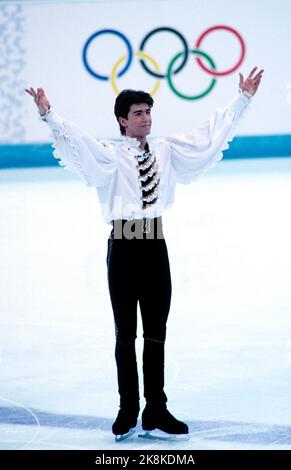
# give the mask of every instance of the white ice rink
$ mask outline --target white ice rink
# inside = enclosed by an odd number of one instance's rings
[[[114,352],[114,328],[106,276],[107,238],[111,228],[103,223],[95,189],[90,188],[61,168],[6,170],[0,172],[1,249],[0,294],[1,327],[0,348],[0,449],[291,449],[291,224],[290,215],[291,193],[291,158],[224,161],[193,184],[178,187],[175,206],[163,216],[172,272],[173,294],[168,327],[166,374],[166,390],[170,412],[190,424],[191,440],[182,443],[145,441],[136,437],[119,444],[114,442],[111,426],[118,409],[118,401]],[[142,335],[140,322],[137,349],[141,367]],[[137,259],[137,276],[142,267],[142,261]],[[142,394],[142,377],[140,373],[140,388]]]

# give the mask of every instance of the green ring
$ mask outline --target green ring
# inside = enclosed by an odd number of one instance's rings
[[[194,95],[190,96],[189,95],[185,95],[180,92],[174,87],[171,77],[171,72],[174,65],[176,61],[183,53],[184,52],[181,52],[174,56],[174,57],[169,64],[166,76],[169,86],[174,93],[181,98],[187,100],[195,100],[200,99],[204,97],[211,92],[217,81],[217,79],[213,78],[208,88],[202,93],[198,95]],[[192,50],[188,52],[199,55],[205,58],[209,63],[213,69],[214,70],[216,70],[216,67],[212,59],[205,53],[199,50],[195,49]]]

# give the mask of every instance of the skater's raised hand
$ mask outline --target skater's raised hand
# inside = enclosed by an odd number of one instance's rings
[[[37,88],[37,92],[31,87],[27,89],[24,90],[33,97],[36,104],[41,115],[43,115],[49,110],[50,106],[50,104],[47,98],[43,89],[41,88]]]
[[[262,69],[257,73],[255,74],[257,67],[254,67],[251,71],[245,81],[243,76],[240,72],[239,77],[240,75],[239,87],[242,91],[246,91],[247,92],[252,96],[255,94],[259,86],[264,70]]]

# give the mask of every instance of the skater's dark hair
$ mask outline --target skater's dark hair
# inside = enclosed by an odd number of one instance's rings
[[[153,107],[154,101],[150,94],[141,90],[124,89],[118,96],[115,101],[114,111],[117,121],[119,117],[127,118],[129,110],[131,105],[136,104],[144,103],[148,104],[151,109]],[[120,131],[122,135],[126,134],[124,127],[119,123]]]

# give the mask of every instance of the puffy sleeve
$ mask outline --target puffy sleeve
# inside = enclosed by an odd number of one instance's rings
[[[228,143],[233,139],[235,130],[238,123],[248,106],[251,100],[243,94],[239,94],[233,100],[225,109],[217,109],[208,121],[188,135],[181,135],[175,134],[165,138],[170,147],[171,161],[175,171],[178,183],[187,184],[194,180],[200,175],[213,166],[223,157],[222,152],[229,147]]]
[[[115,174],[118,163],[117,155],[112,144],[104,144],[95,139],[91,136],[80,129],[74,124],[62,118],[52,109],[40,118],[47,123],[52,132],[53,148],[54,148],[53,155],[58,161],[59,165],[78,175],[90,186],[102,187],[108,184]]]

